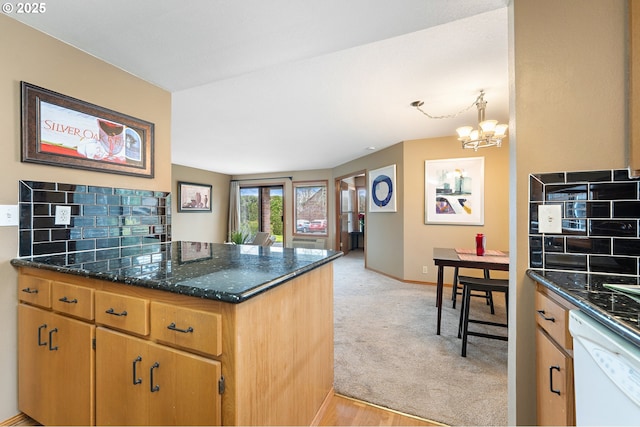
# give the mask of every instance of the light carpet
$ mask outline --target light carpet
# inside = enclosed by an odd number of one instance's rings
[[[353,251],[334,262],[335,364],[335,388],[338,393],[406,413],[450,425],[507,425],[507,342],[477,337],[468,337],[467,358],[460,357],[461,339],[457,338],[460,302],[454,311],[451,300],[451,288],[445,288],[441,336],[436,335],[436,294],[434,285],[405,283],[365,269],[362,251]],[[493,317],[483,298],[472,298],[471,317],[504,322],[506,317],[504,295],[500,293],[494,296],[496,313]],[[470,329],[505,334],[507,329],[471,324]]]

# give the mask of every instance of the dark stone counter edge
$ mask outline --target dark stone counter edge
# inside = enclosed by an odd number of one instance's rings
[[[620,321],[604,310],[586,301],[578,296],[567,291],[549,279],[541,275],[535,270],[527,270],[527,275],[534,280],[573,304],[587,315],[600,323],[618,335],[640,347],[640,335],[634,330],[624,323]]]
[[[333,261],[344,254],[340,252],[335,252],[325,258],[314,262],[266,282],[240,293],[232,293],[214,290],[205,290],[195,287],[172,285],[163,280],[130,277],[75,268],[45,264],[18,258],[10,260],[13,267],[24,267],[41,269],[117,283],[153,289],[206,299],[217,300],[230,303],[240,303],[314,269]]]

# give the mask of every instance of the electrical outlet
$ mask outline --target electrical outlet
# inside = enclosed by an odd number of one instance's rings
[[[55,206],[55,225],[70,225],[71,215],[71,206]]]
[[[0,205],[0,226],[18,226],[19,224],[18,209],[18,205]]]
[[[547,233],[558,234],[562,233],[562,206],[557,204],[552,205],[538,205],[538,224],[540,233]]]
[[[422,272],[423,274],[427,274],[428,272],[428,268],[427,266],[423,266],[422,268]]]

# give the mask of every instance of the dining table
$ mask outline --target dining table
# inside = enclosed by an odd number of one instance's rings
[[[443,300],[444,272],[444,267],[480,269],[487,273],[490,270],[509,271],[509,259],[508,252],[504,251],[488,249],[483,255],[477,255],[475,248],[433,248],[433,259],[435,264],[438,268],[436,297],[437,315],[437,335],[440,335],[441,327],[441,320]],[[456,276],[453,280],[457,280]]]

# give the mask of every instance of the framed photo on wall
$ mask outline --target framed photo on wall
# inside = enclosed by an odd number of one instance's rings
[[[21,161],[55,166],[90,170],[153,178],[154,174],[154,124],[21,81],[22,109],[21,113],[22,141],[22,154]]]
[[[396,164],[369,171],[369,187],[370,197],[369,212],[396,212],[396,165]]]
[[[178,198],[179,202],[178,209],[179,212],[212,212],[211,200],[212,194],[212,185],[191,183],[187,182],[178,182]]]
[[[432,160],[425,161],[425,224],[484,225],[484,157]]]

